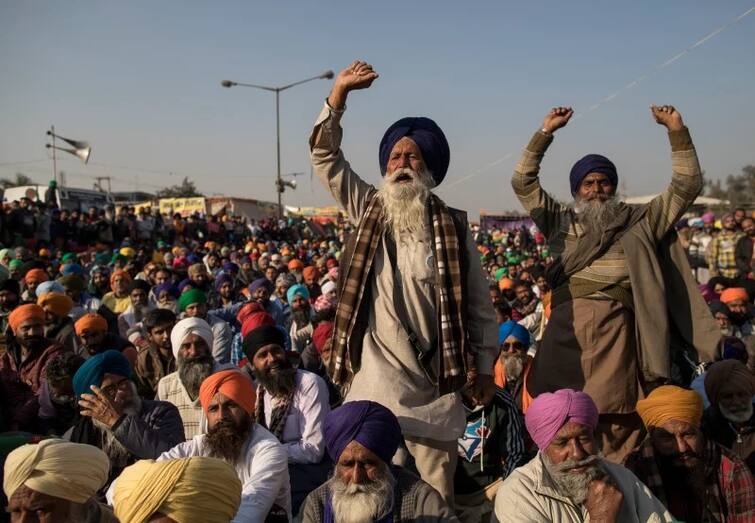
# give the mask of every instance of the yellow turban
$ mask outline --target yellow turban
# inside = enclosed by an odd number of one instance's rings
[[[115,485],[113,502],[115,514],[121,523],[144,523],[153,515],[158,512],[180,523],[199,521],[206,523],[228,523],[237,512],[241,498],[241,483],[233,467],[219,459],[207,457],[192,457],[164,461],[142,460],[126,468],[118,478]]]
[[[661,426],[671,420],[683,421],[699,427],[703,410],[703,405],[700,396],[694,391],[671,385],[664,385],[655,389],[644,399],[637,402],[637,411],[647,428]]]
[[[107,481],[109,469],[109,460],[107,455],[95,446],[70,442],[60,439],[48,439],[36,444],[27,444],[16,449],[8,455],[4,468],[4,480],[3,487],[6,495],[9,499],[20,486],[25,486],[37,492],[78,503],[84,503],[94,496],[98,490],[102,488]]]
[[[65,294],[50,292],[38,297],[37,304],[43,308],[45,312],[50,311],[59,317],[64,317],[70,312],[74,305],[72,299]]]

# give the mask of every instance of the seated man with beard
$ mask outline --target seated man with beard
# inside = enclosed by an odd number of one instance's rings
[[[539,449],[538,454],[527,464],[513,471],[500,487],[496,497],[494,522],[541,522],[580,523],[587,520],[597,522],[646,523],[671,522],[672,518],[660,501],[625,467],[611,463],[599,456],[595,431],[598,421],[598,408],[586,393],[563,388],[553,393],[543,393],[536,398],[528,410],[525,419],[527,430]]]
[[[269,430],[283,445],[288,457],[293,509],[295,513],[307,494],[326,480],[330,462],[322,462],[325,451],[323,435],[323,421],[330,410],[328,389],[323,379],[313,373],[294,368],[287,358],[284,348],[284,334],[277,326],[263,325],[246,334],[243,342],[244,350],[258,385],[257,392],[256,416],[257,423]]]
[[[79,318],[74,325],[75,330],[78,340],[76,353],[86,359],[101,353],[107,350],[115,350],[122,353],[133,366],[137,359],[137,350],[128,340],[121,337],[108,331],[108,324],[106,318],[96,313],[88,313]]]
[[[162,454],[157,461],[198,456],[218,457],[233,466],[241,483],[241,504],[233,522],[263,522],[273,513],[284,511],[286,519],[291,516],[289,481],[286,452],[272,434],[254,422],[255,391],[250,379],[238,370],[228,369],[212,375],[201,384],[200,399],[209,427],[207,433],[199,435]]]
[[[404,469],[391,466],[391,460],[400,445],[402,437],[397,418],[390,410],[375,402],[363,400],[347,403],[329,413],[325,422],[325,436],[328,453],[336,465],[332,477],[306,498],[300,516],[303,523],[360,523],[373,521],[380,522],[458,522],[457,518],[438,493],[426,483]]]
[[[182,420],[186,438],[190,439],[205,431],[206,424],[199,398],[199,392],[202,382],[212,373],[230,366],[217,363],[212,356],[211,349],[213,341],[213,332],[208,323],[201,318],[185,318],[174,325],[170,336],[173,353],[176,360],[177,370],[158,381],[156,399],[169,402],[177,407]]]
[[[515,300],[511,303],[512,311],[512,319],[518,322],[526,320],[534,324],[532,316],[536,314],[540,301],[535,295],[529,283],[522,280],[518,280],[514,282],[514,288]]]
[[[229,523],[237,512],[241,497],[241,484],[233,467],[220,459],[196,456],[188,458],[158,461],[142,460],[126,468],[114,483],[113,504],[115,514],[121,522],[184,522],[195,521],[205,523]]]
[[[755,479],[745,464],[733,453],[706,438],[700,430],[700,423],[703,411],[701,398],[693,391],[670,385],[665,385],[655,389],[647,398],[638,402],[637,409],[649,432],[649,436],[640,447],[627,456],[625,465],[635,473],[666,506],[676,519],[689,522],[751,522],[755,520]]]
[[[750,298],[746,290],[740,287],[725,289],[720,296],[720,300],[730,311],[728,315],[731,327],[731,334],[740,338],[745,339],[753,335],[755,329],[753,326],[753,318]]]
[[[755,378],[749,369],[740,361],[732,359],[714,363],[706,372],[704,384],[707,395],[711,402],[710,407],[705,410],[702,423],[702,431],[715,442],[728,449],[745,461],[752,472],[755,473],[755,410],[753,406],[753,396],[755,392]]]
[[[38,428],[38,397],[44,378],[45,368],[53,358],[62,352],[62,347],[44,337],[44,328],[45,314],[43,309],[35,304],[24,304],[15,308],[8,317],[9,328],[13,336],[6,351],[0,357],[0,403],[3,415],[2,424],[4,430],[24,430],[35,432]]]
[[[669,233],[703,188],[703,178],[691,137],[678,112],[672,106],[650,107],[654,120],[668,130],[672,161],[672,179],[668,188],[646,205],[628,205],[617,201],[618,173],[615,165],[606,157],[594,154],[583,157],[571,169],[569,180],[574,204],[562,205],[542,188],[538,174],[541,161],[556,131],[567,124],[574,111],[562,106],[550,111],[522,154],[511,182],[518,199],[546,237],[555,261],[548,269],[546,278],[551,288],[551,314],[528,377],[528,389],[533,396],[565,388],[585,391],[596,401],[600,414],[597,432],[606,458],[618,463],[641,440],[644,429],[635,409],[637,399],[643,397],[643,386],[671,378],[670,347],[682,341],[703,359],[713,360],[720,333],[701,296],[681,245]]]
[[[73,320],[68,315],[73,306],[72,300],[65,294],[54,292],[48,292],[38,297],[37,303],[45,312],[45,337],[56,342],[62,346],[66,351],[73,352],[75,340],[75,333]]]
[[[74,392],[79,401],[81,417],[67,434],[69,441],[93,445],[105,451],[111,462],[109,483],[127,466],[140,459],[153,459],[184,440],[184,434],[178,410],[168,402],[143,400],[138,395],[135,384],[129,379],[131,368],[125,357],[117,351],[107,351],[87,360],[74,375],[73,384]]]
[[[118,329],[121,337],[127,338],[129,330],[136,326],[140,325],[143,320],[145,315],[152,307],[149,302],[148,297],[151,287],[149,283],[143,280],[135,279],[130,284],[129,290],[130,304],[127,309],[118,316]]]
[[[28,444],[17,448],[8,455],[4,467],[3,489],[8,499],[8,512],[12,522],[28,522],[35,521],[91,523],[118,523],[111,510],[97,502],[96,495],[108,479],[109,461],[107,455],[93,446],[68,442],[60,439],[48,439],[35,444]]]
[[[311,343],[314,327],[312,321],[312,309],[309,302],[310,296],[308,288],[302,284],[294,284],[287,291],[287,299],[292,311],[292,320],[290,329],[291,349],[299,353],[303,352],[307,345]]]
[[[514,321],[510,320],[500,325],[499,332],[500,353],[494,368],[494,377],[496,386],[506,390],[514,400],[520,413],[525,413],[532,401],[532,397],[527,393],[526,381],[531,365],[532,360],[527,354],[531,341],[530,333],[526,328]]]

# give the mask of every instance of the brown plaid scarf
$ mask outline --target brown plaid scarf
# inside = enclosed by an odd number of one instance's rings
[[[436,264],[436,302],[438,326],[437,348],[440,353],[438,379],[439,393],[444,394],[458,390],[467,382],[467,343],[464,325],[464,306],[461,280],[460,247],[456,228],[450,212],[444,203],[434,194],[429,198],[430,220],[433,231],[433,246]],[[333,354],[330,374],[335,384],[347,391],[355,372],[359,370],[352,367],[352,359],[347,342],[355,326],[358,311],[367,287],[374,257],[381,240],[386,231],[381,200],[374,191],[356,231],[356,242],[352,258],[344,268],[345,274],[337,305],[333,338]]]

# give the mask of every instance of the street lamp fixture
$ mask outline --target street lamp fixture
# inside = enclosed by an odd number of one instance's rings
[[[281,92],[295,86],[311,81],[321,79],[334,79],[334,72],[331,70],[327,70],[318,75],[285,85],[276,87],[237,82],[229,80],[221,80],[221,87],[228,88],[239,86],[260,89],[275,93],[276,103],[276,119],[277,163],[277,174],[275,183],[278,199],[279,217],[283,217],[282,194],[287,186],[295,189],[296,185],[294,181],[285,182],[282,180],[280,160],[280,119],[279,100]]]

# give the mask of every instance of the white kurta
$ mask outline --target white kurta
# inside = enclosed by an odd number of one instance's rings
[[[417,359],[416,351],[409,342],[395,307],[394,286],[396,281],[401,286],[396,295],[403,297],[407,316],[405,322],[418,337],[423,349],[427,350],[437,342],[437,313],[435,301],[435,262],[433,255],[431,230],[426,229],[414,234],[402,233],[396,245],[396,260],[390,261],[384,238],[378,247],[373,264],[368,325],[363,342],[360,371],[356,373],[345,401],[370,400],[383,404],[397,416],[404,435],[447,441],[456,440],[464,431],[466,420],[458,393],[440,396],[437,387],[429,380]],[[352,222],[357,224],[366,207],[366,198],[372,187],[353,172],[340,151],[341,136],[340,113],[331,109],[326,105],[317,121],[310,141],[314,171],[349,215]],[[467,326],[471,351],[476,354],[478,373],[491,374],[497,351],[497,328],[486,281],[478,262],[479,255],[469,232],[466,245],[460,245],[471,263],[464,282],[468,298],[467,309]]]

